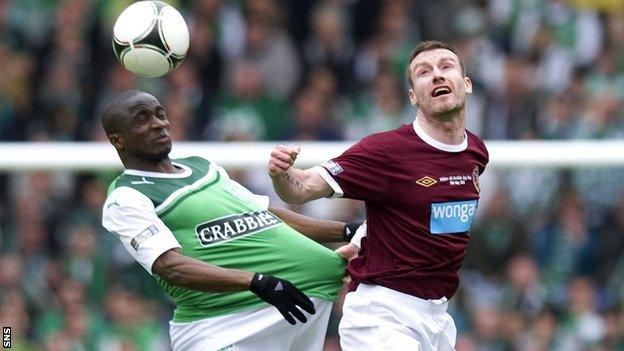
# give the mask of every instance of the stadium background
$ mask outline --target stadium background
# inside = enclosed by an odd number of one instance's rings
[[[130,1],[82,0],[0,0],[0,141],[105,141],[97,116],[99,107],[117,92],[133,87],[155,93],[167,110],[175,141],[318,141],[351,140],[413,120],[414,111],[406,102],[404,71],[409,51],[418,40],[435,38],[452,42],[459,50],[476,87],[468,106],[468,128],[487,140],[622,139],[624,129],[624,0],[501,0],[421,0],[417,1],[329,0],[168,1],[182,11],[191,29],[191,52],[178,70],[164,79],[146,80],[134,77],[117,65],[110,46],[110,33],[115,17]],[[488,170],[481,180],[483,195],[459,288],[450,308],[459,330],[457,350],[624,350],[624,200],[622,167],[560,169],[520,167],[504,170]],[[100,224],[101,208],[112,173],[35,172],[0,173],[0,326],[12,326],[14,350],[167,350],[171,305],[148,276]],[[318,217],[352,220],[363,217],[362,205],[346,200],[315,203],[294,209]],[[234,170],[232,175],[257,193],[271,193],[274,205],[279,205],[264,171]],[[326,339],[326,350],[339,350],[337,331],[341,304],[336,304]]]

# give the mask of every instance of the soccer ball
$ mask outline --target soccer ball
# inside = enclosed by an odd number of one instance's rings
[[[118,59],[125,68],[139,76],[150,78],[160,77],[174,70],[183,60],[189,47],[189,33],[188,28],[182,16],[175,8],[161,1],[139,1],[128,6],[119,16],[114,24],[113,35],[113,49]]]

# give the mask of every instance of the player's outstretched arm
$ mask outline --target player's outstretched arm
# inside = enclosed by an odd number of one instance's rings
[[[288,225],[302,234],[318,242],[340,242],[349,241],[359,226],[363,222],[346,223],[338,221],[317,219],[305,216],[289,210],[281,208],[269,208],[269,211],[273,213]]]
[[[204,291],[215,292],[243,291],[249,289],[254,273],[224,268],[209,264],[185,255],[181,254],[178,249],[170,249],[159,256],[154,262],[152,268],[152,272],[158,275],[170,284],[190,289]]]
[[[314,315],[315,310],[312,302],[307,296],[288,281],[269,275],[224,268],[209,264],[180,253],[178,249],[170,249],[159,256],[152,266],[152,271],[170,284],[190,289],[212,292],[224,292],[249,290],[266,302],[274,305],[290,324],[296,324],[295,318],[304,323],[308,320],[299,308]]]
[[[268,165],[268,172],[271,178],[274,188],[276,192],[282,200],[288,203],[300,204],[317,199],[333,195],[333,190],[327,183],[318,173],[311,169],[303,170],[292,167],[300,150],[300,147],[289,147],[280,144],[272,151]]]

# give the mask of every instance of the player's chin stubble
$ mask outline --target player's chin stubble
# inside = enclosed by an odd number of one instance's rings
[[[155,163],[167,159],[172,148],[170,144],[166,146],[162,146],[158,151],[155,147],[151,152],[140,155],[140,158],[144,161],[151,163]]]
[[[458,98],[456,98],[455,101],[449,102],[444,103],[432,104],[431,115],[436,116],[440,116],[440,117],[452,115],[458,112],[465,106],[465,102]]]

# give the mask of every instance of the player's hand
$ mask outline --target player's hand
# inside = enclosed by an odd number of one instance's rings
[[[300,146],[288,147],[282,144],[278,144],[272,151],[268,165],[268,172],[270,176],[275,176],[287,171],[294,163],[300,150]]]
[[[356,245],[352,243],[349,243],[338,248],[334,251],[337,253],[348,261],[349,261],[355,258],[358,254],[360,250],[360,248]]]
[[[367,235],[367,221],[361,222],[354,222],[346,224],[343,230],[343,236],[349,243],[338,248],[334,251],[349,261],[356,257],[360,251],[362,238]]]
[[[307,321],[306,317],[297,306],[301,307],[305,311],[311,314],[315,313],[314,304],[307,296],[288,281],[269,275],[256,273],[253,278],[249,290],[266,302],[275,306],[278,310],[290,324],[294,325],[296,322],[293,316],[303,323]]]

